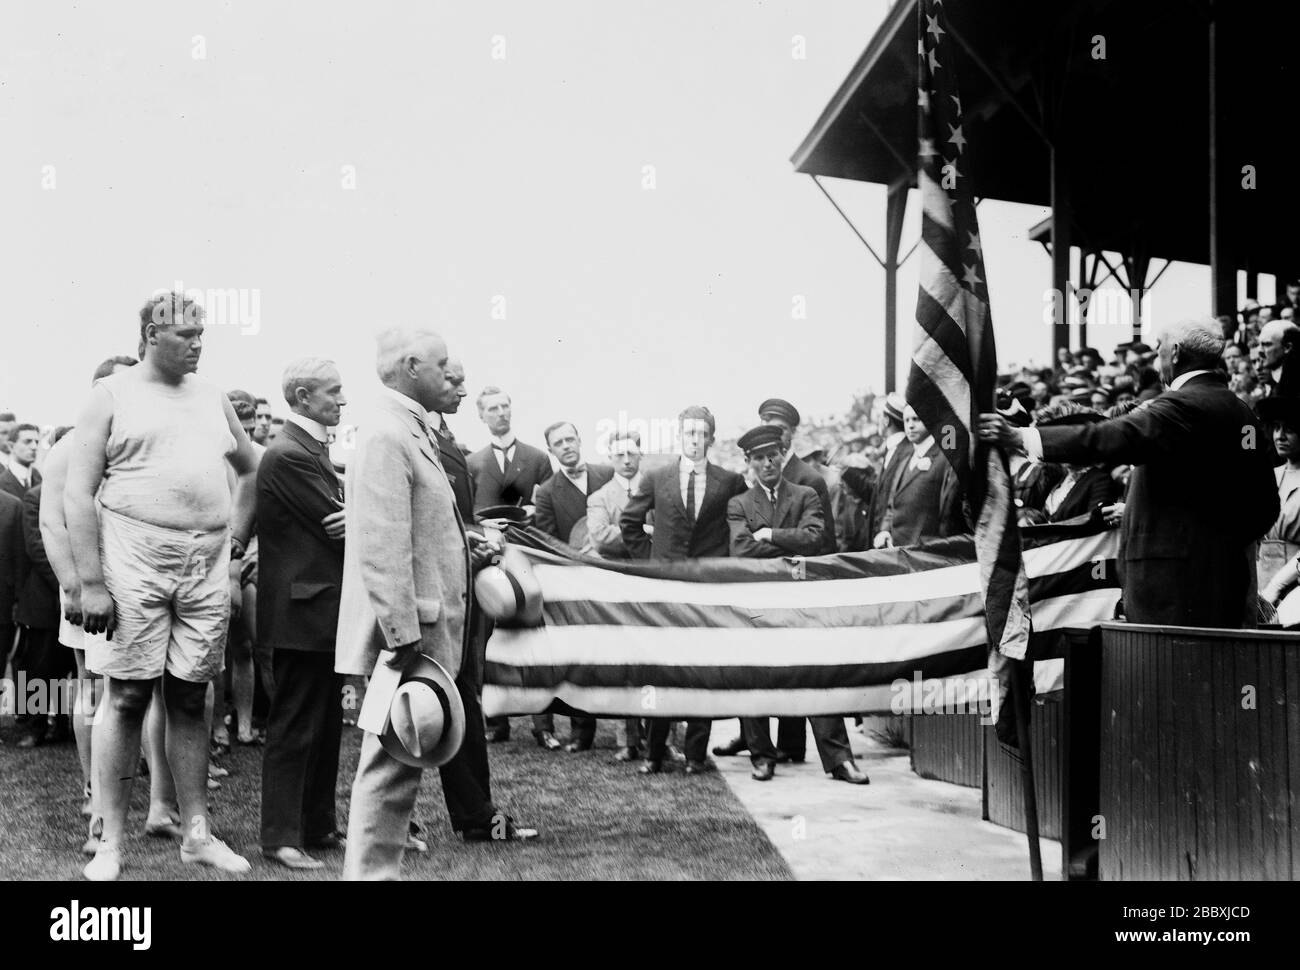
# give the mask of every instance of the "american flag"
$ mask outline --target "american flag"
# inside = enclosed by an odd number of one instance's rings
[[[512,539],[529,559],[543,599],[543,623],[535,628],[496,628],[487,645],[483,706],[488,715],[541,713],[557,703],[596,715],[722,718],[740,716],[918,712],[916,704],[938,688],[947,700],[995,705],[1001,699],[990,671],[980,573],[971,536],[958,536],[911,547],[802,559],[707,559],[684,562],[611,562],[583,556],[535,531],[511,531]],[[1080,521],[1073,525],[1040,526],[1026,532],[1025,561],[1038,620],[1033,635],[1047,646],[1065,629],[1087,629],[1111,618],[1118,595],[1115,563],[1119,533]],[[1034,673],[1040,693],[1059,688],[1060,660],[1037,663]]]
[[[916,338],[906,396],[949,460],[963,486],[975,523],[975,544],[985,609],[991,669],[1008,674],[1006,659],[1024,659],[1030,632],[1029,595],[1006,458],[978,439],[978,413],[994,411],[997,359],[977,217],[970,177],[970,157],[955,69],[956,47],[947,28],[943,0],[923,0],[919,5],[919,182],[922,204],[922,236]]]

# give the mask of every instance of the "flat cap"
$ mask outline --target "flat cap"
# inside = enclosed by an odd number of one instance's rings
[[[787,401],[781,399],[773,398],[765,400],[759,407],[758,414],[761,419],[771,416],[782,419],[792,427],[797,427],[800,422],[800,415],[796,408]]]
[[[782,429],[769,425],[760,425],[749,430],[739,438],[737,444],[747,456],[752,452],[760,448],[773,445],[780,447],[782,440]]]

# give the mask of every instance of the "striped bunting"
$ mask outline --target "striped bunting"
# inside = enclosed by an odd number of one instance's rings
[[[542,589],[544,626],[533,629],[496,629],[488,643],[483,697],[486,714],[526,714],[567,707],[598,715],[722,718],[749,715],[809,715],[912,710],[923,698],[908,686],[947,677],[963,681],[958,698],[989,692],[987,633],[975,547],[970,536],[936,541],[917,548],[799,559],[616,563],[574,556],[554,545],[544,548],[523,547]],[[1060,629],[1090,627],[1111,618],[1118,595],[1115,565],[1119,534],[1053,527],[1028,540],[1024,560],[1035,613],[1035,646],[1049,647]]]

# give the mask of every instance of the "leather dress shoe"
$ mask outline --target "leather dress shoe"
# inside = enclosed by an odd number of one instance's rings
[[[660,773],[664,772],[664,764],[662,760],[647,759],[645,763],[638,768],[638,773],[646,775]]]
[[[41,745],[44,739],[31,734],[26,734],[17,742],[16,747],[20,749],[31,749]]]
[[[575,753],[590,750],[593,742],[587,741],[572,740],[564,745],[564,750],[569,753]]]
[[[346,838],[345,834],[339,831],[335,831],[318,838],[307,840],[305,844],[307,848],[324,850],[341,849],[346,848]]]
[[[802,753],[795,755],[789,753],[778,749],[776,760],[776,764],[784,764],[788,763],[799,764],[805,763],[807,755]]]
[[[860,770],[852,760],[837,765],[831,773],[832,779],[852,784],[861,785],[869,784],[870,780],[866,773]]]
[[[264,849],[263,854],[265,858],[289,869],[296,870],[315,870],[324,868],[325,864],[319,860],[313,858],[299,848],[288,846],[282,846],[272,849]]]
[[[687,759],[681,750],[674,745],[668,744],[665,749],[665,761],[676,763],[684,763]]]
[[[615,755],[613,760],[617,762],[631,762],[639,759],[640,755],[639,749],[632,747],[624,747],[619,749]]]
[[[490,826],[485,827],[465,828],[461,833],[464,842],[510,841],[529,841],[539,837],[540,833],[537,829],[517,826],[512,819],[498,816]],[[504,821],[504,826],[500,825],[500,821]]]
[[[486,733],[486,739],[488,743],[496,743],[508,741],[510,737],[510,728],[507,723],[506,725],[489,728]]]
[[[751,776],[755,781],[770,781],[774,776],[775,763],[768,759],[762,759],[754,764]]]
[[[545,731],[533,732],[539,746],[548,751],[561,749],[562,745],[552,732]]]
[[[712,748],[712,755],[723,757],[736,756],[749,751],[747,744],[742,736],[738,736],[728,743],[724,745],[716,746]]]
[[[685,774],[690,775],[710,773],[717,770],[715,765],[707,761],[688,761],[685,768]]]

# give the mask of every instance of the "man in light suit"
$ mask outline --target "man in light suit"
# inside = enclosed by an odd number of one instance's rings
[[[264,856],[289,869],[310,870],[324,866],[304,850],[343,847],[336,817],[336,791],[342,727],[342,678],[333,668],[343,569],[345,516],[342,485],[329,460],[326,429],[338,425],[345,402],[340,375],[332,361],[303,357],[287,365],[282,378],[283,394],[292,411],[282,431],[262,455],[257,478],[257,520],[260,553],[256,615],[257,643],[270,652],[275,684],[267,719],[267,740],[263,763],[261,838]]]
[[[774,425],[764,425],[750,430],[738,440],[756,480],[754,487],[729,501],[727,513],[733,557],[767,558],[816,555],[822,547],[823,508],[815,490],[784,478],[783,429]],[[783,743],[780,753],[772,743],[768,717],[741,718],[744,745],[749,751],[756,781],[772,780],[775,765],[786,755],[801,762],[804,748],[804,718],[780,718],[778,740],[798,734],[797,759]],[[843,717],[818,716],[809,718],[824,770],[837,780],[855,784],[869,784],[868,776],[858,769],[853,758]]]
[[[511,399],[502,389],[489,386],[480,391],[477,401],[479,416],[490,432],[491,442],[488,446],[470,455],[468,461],[475,480],[475,510],[502,505],[534,506],[536,488],[552,476],[551,464],[545,453],[518,440],[511,429]]]
[[[575,425],[570,422],[558,422],[545,429],[544,436],[548,449],[560,464],[560,472],[547,479],[537,490],[535,524],[538,529],[568,544],[576,525],[585,520],[588,496],[608,483],[613,476],[613,470],[609,466],[587,463],[582,460],[581,441]],[[570,736],[563,749],[571,753],[588,750],[592,747],[597,726],[595,717],[576,715],[570,717]],[[552,713],[533,715],[534,734],[541,742],[543,735],[554,736],[554,719]]]
[[[588,496],[587,505],[588,541],[583,551],[605,559],[624,560],[629,558],[620,527],[621,514],[640,485],[641,441],[639,431],[631,430],[612,438],[609,443],[609,452],[615,475],[603,486]],[[641,723],[639,717],[616,720],[615,729],[617,751],[614,760],[622,763],[640,758]]]
[[[401,670],[420,652],[439,662],[454,679],[460,674],[468,646],[468,619],[472,571],[486,563],[491,551],[483,536],[466,534],[428,416],[446,402],[448,352],[443,338],[429,331],[393,329],[379,335],[377,369],[385,388],[374,413],[361,420],[347,479],[347,542],[337,638],[336,671],[367,676],[379,662]],[[346,879],[397,879],[422,771],[389,757],[375,734],[365,733],[352,793],[344,875]],[[467,841],[532,839],[537,831],[518,827],[483,795],[476,816],[453,822]]]
[[[927,539],[956,535],[967,531],[962,513],[960,487],[954,470],[914,409],[909,406],[904,410],[904,424],[910,450],[898,449],[898,469],[891,480],[878,532],[873,541],[874,548],[914,546]]]
[[[1121,581],[1125,618],[1132,623],[1225,628],[1253,627],[1256,622],[1256,546],[1278,516],[1279,499],[1262,424],[1228,387],[1219,363],[1225,343],[1217,320],[1185,320],[1164,327],[1157,344],[1161,376],[1170,389],[1122,416],[1090,425],[1017,429],[996,413],[980,414],[980,437],[1010,450],[1023,450],[1033,459],[1060,463],[1133,465],[1121,526]]]
[[[708,462],[708,452],[714,440],[715,420],[709,409],[692,405],[679,414],[681,449],[679,460],[644,475],[638,489],[619,519],[624,542],[633,558],[672,560],[728,556],[730,537],[726,516],[728,500],[748,490],[743,477]],[[707,758],[711,722],[706,719],[688,719],[685,744],[686,774],[701,774],[714,768]],[[640,772],[648,775],[663,771],[671,719],[657,718],[650,720],[648,757]],[[644,527],[651,510],[656,515],[652,536],[647,536]]]

